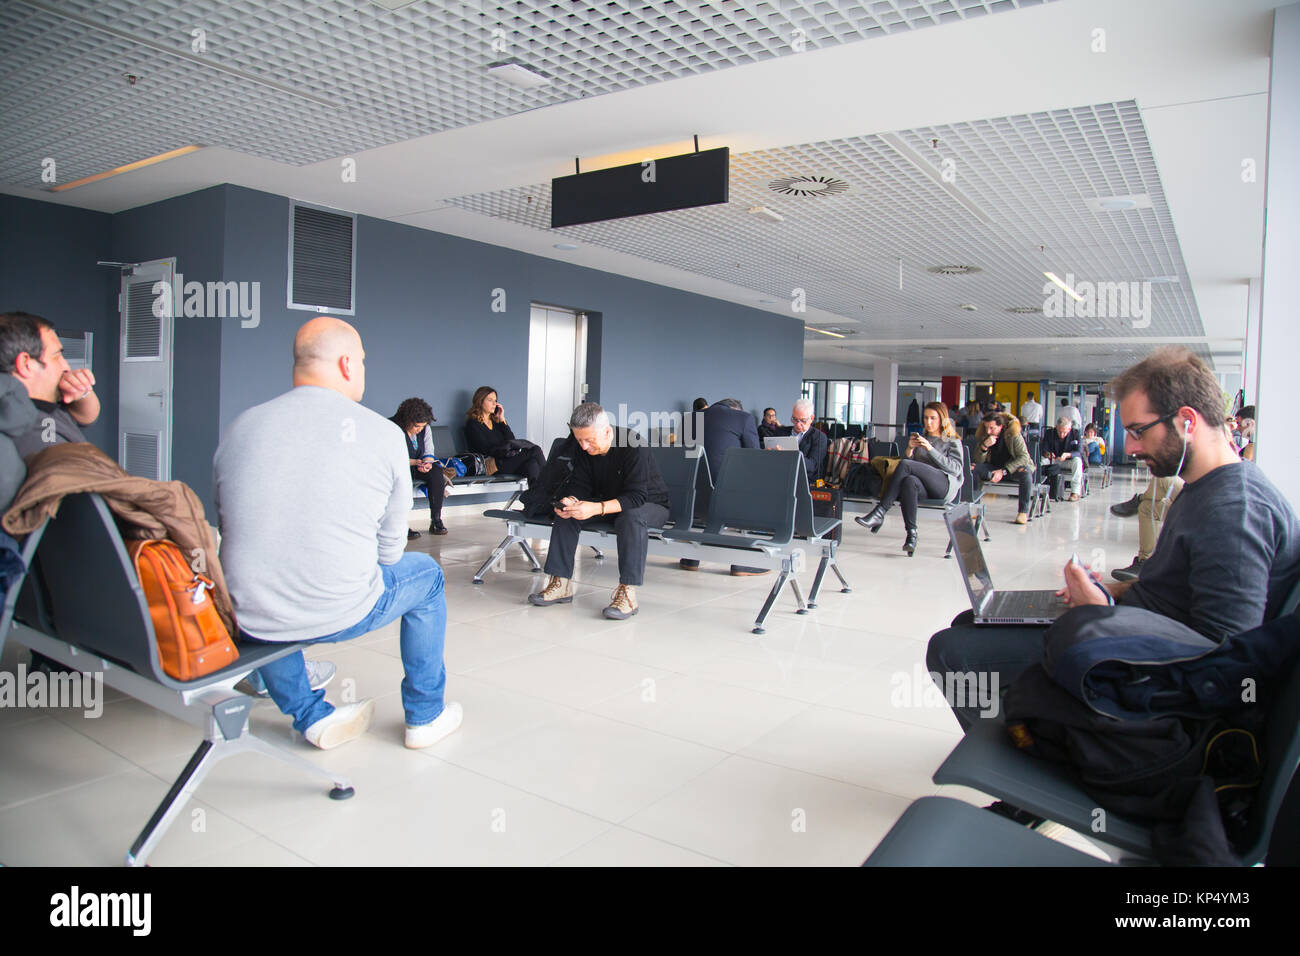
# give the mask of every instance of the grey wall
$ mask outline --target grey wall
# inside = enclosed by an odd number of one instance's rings
[[[595,396],[614,411],[623,403],[630,412],[687,411],[694,396],[739,398],[749,409],[787,406],[798,393],[802,361],[802,325],[798,320],[577,266],[368,217],[359,217],[357,244],[357,315],[351,320],[361,333],[367,354],[366,406],[389,416],[403,398],[419,395],[431,403],[439,422],[459,427],[475,387],[492,384],[517,423],[526,421],[529,308],[533,300],[594,313],[589,333],[589,380]],[[5,242],[3,298],[22,308],[81,314],[87,301],[98,304],[96,373],[112,390],[104,389],[107,447],[116,450],[117,272],[89,272],[74,290],[59,263],[93,263],[96,258],[138,261],[175,256],[186,281],[259,282],[261,295],[259,324],[245,329],[238,318],[175,318],[173,476],[191,485],[211,509],[211,462],[222,428],[241,412],[290,388],[292,335],[312,314],[285,305],[289,199],[236,186],[220,186],[110,216],[27,202],[27,223],[3,227]],[[25,232],[40,232],[45,253],[27,251]],[[50,306],[18,294],[49,286]],[[505,289],[505,312],[492,312],[494,289]]]
[[[215,187],[113,215],[112,219],[112,258],[133,263],[175,256],[177,272],[182,274],[186,283],[216,281],[222,278],[225,237],[225,187]],[[219,437],[217,405],[219,391],[221,327],[218,319],[174,317],[172,477],[192,486],[211,514],[211,460]]]
[[[802,324],[795,320],[643,282],[368,217],[359,218],[355,319],[367,351],[366,405],[388,416],[403,398],[418,395],[430,402],[439,421],[459,426],[477,385],[493,385],[514,422],[526,421],[529,308],[532,300],[601,314],[590,351],[599,357],[599,371],[588,375],[603,404],[648,412],[686,410],[694,396],[739,398],[749,409],[797,396],[802,365]],[[288,199],[233,186],[227,187],[225,280],[263,282],[261,322],[257,328],[241,328],[237,320],[226,320],[222,346],[221,423],[288,388],[293,332],[312,314],[284,307],[287,264]],[[494,288],[505,289],[506,312],[491,312]]]
[[[43,316],[58,328],[94,332],[92,366],[102,406],[100,419],[83,429],[88,439],[116,459],[118,352],[119,323],[116,308],[119,271],[95,265],[97,260],[113,259],[110,246],[111,215],[0,194],[0,311],[26,311]]]

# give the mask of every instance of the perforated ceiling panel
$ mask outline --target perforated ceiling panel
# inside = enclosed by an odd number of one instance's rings
[[[733,156],[729,204],[550,230],[555,235],[617,250],[745,287],[772,301],[805,304],[845,318],[861,338],[840,342],[809,334],[809,353],[836,360],[832,353],[871,351],[869,340],[950,337],[1069,338],[1205,335],[1137,105],[1125,102],[984,120],[761,151]],[[549,221],[549,184],[454,199],[463,208],[545,230]],[[1076,293],[1123,288],[1138,295],[1125,306],[1108,292],[1103,316],[1084,317],[1084,308],[1061,295],[1061,314],[1054,317],[1031,310],[1054,305],[1043,292],[1048,270],[1072,282]],[[850,186],[836,195],[792,196],[772,184],[792,177],[833,178]],[[1098,212],[1089,201],[1116,196],[1143,196],[1131,209]],[[958,265],[979,267],[970,275],[937,275],[930,268]],[[785,218],[776,223],[749,212],[761,205]]]
[[[8,0],[0,5],[0,75],[0,125],[6,132],[0,182],[40,188],[41,159],[56,158],[59,182],[67,182],[192,143],[228,148],[288,163],[304,164],[549,105],[818,48],[1038,5],[1046,0],[867,0],[831,3],[814,0],[650,0],[600,3],[587,0],[419,0],[395,11],[361,0]],[[521,90],[486,74],[487,65],[514,60],[551,79],[547,86]]]

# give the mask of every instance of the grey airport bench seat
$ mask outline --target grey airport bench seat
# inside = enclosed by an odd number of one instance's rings
[[[230,756],[251,751],[268,755],[330,782],[329,797],[343,800],[355,793],[349,779],[257,738],[249,731],[249,715],[255,699],[232,688],[257,667],[302,649],[302,644],[239,644],[239,660],[208,676],[183,682],[166,675],[160,663],[148,604],[109,508],[99,495],[79,493],[63,498],[57,516],[32,533],[23,544],[29,571],[8,588],[0,629],[0,648],[12,622],[13,639],[76,671],[102,672],[104,684],[203,730],[203,739],[125,856],[128,865],[142,865],[216,762]]]
[[[700,448],[662,447],[650,449],[668,486],[671,513],[665,527],[649,530],[649,554],[775,569],[779,573],[756,619],[753,633],[763,633],[763,623],[786,582],[791,584],[800,614],[808,609],[794,575],[801,565],[806,544],[816,544],[822,551],[813,600],[828,567],[845,583],[835,559],[835,542],[825,537],[838,523],[838,519],[814,518],[801,455],[772,453],[757,449],[729,449],[716,488],[707,481],[707,462]],[[529,538],[549,539],[552,520],[549,516],[530,518],[520,511],[488,510],[484,515],[507,521],[507,535],[473,576],[479,584],[512,545],[519,544],[535,573],[543,569],[528,544]],[[579,544],[597,548],[617,546],[613,522],[593,522],[583,528]],[[703,496],[708,495],[705,527],[693,531],[697,516],[705,509]]]
[[[952,798],[932,796],[920,798],[911,804],[864,863],[863,867],[1076,867],[1109,866],[1108,862],[1047,838],[1013,821]]]
[[[512,492],[512,496],[506,506],[508,508],[528,486],[527,479],[517,475],[465,476],[452,479],[452,487],[448,492],[449,496],[455,493],[465,493],[470,494],[496,492]],[[432,426],[432,430],[435,454],[444,459],[466,453],[463,437],[464,428],[453,429],[449,426]],[[427,499],[427,489],[423,482],[415,481],[414,486],[414,499]]]

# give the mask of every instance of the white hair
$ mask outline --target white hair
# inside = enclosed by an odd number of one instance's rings
[[[814,410],[813,403],[809,400],[805,398],[801,398],[796,400],[793,406],[792,411],[797,413],[801,411],[811,415]]]
[[[598,404],[589,402],[577,406],[572,413],[569,425],[571,429],[586,428],[602,428],[609,427],[611,423],[607,412]]]

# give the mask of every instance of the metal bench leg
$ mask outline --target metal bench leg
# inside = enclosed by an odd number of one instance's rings
[[[783,565],[755,621],[752,633],[757,634],[766,633],[763,624],[765,619],[781,590],[791,575],[790,565],[787,559]]]
[[[792,575],[788,580],[793,590],[798,605],[797,614],[808,614],[809,606],[805,603],[797,577]]]
[[[833,558],[830,568],[840,581],[841,585],[841,593],[851,593],[851,588],[838,566],[837,559]]]
[[[830,554],[824,551],[817,570],[807,603],[807,608],[812,609],[816,608],[816,603],[825,572],[831,560]]]
[[[512,543],[519,541],[523,544],[526,552],[528,551],[526,543],[512,534],[508,534],[475,573],[473,577],[473,583],[480,584],[483,580],[483,575],[498,562]],[[537,562],[534,557],[534,565]]]
[[[601,550],[595,546],[591,546],[594,555],[597,560],[603,560],[605,556]]]
[[[129,850],[126,860],[127,866],[143,866],[150,854],[195,793],[206,776],[220,760],[244,752],[258,752],[277,759],[303,771],[326,778],[333,784],[329,796],[334,799],[345,799],[355,794],[350,778],[322,768],[297,755],[281,749],[246,732],[234,740],[213,739],[217,732],[213,731],[201,742]]]
[[[530,562],[531,566],[531,572],[536,573],[541,572],[544,568],[533,551],[527,540],[520,538],[518,542],[523,552]]]

